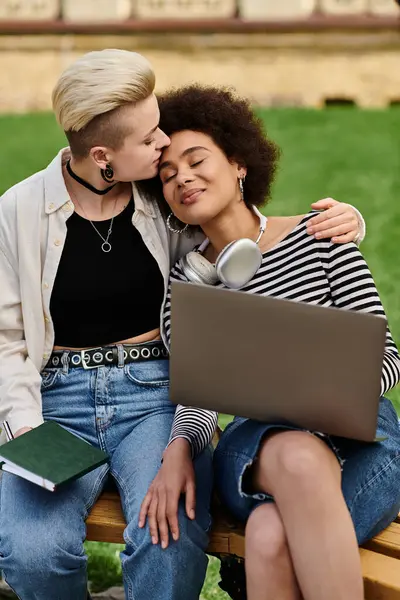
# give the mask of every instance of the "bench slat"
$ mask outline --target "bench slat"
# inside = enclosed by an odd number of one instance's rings
[[[392,523],[389,527],[367,543],[363,545],[364,548],[389,556],[393,558],[400,559],[400,524],[396,523]],[[399,575],[400,573],[400,562],[399,564]]]
[[[400,574],[399,563],[396,559],[376,553],[366,549],[361,548],[360,553],[364,583],[365,600],[400,600]]]
[[[87,539],[91,541],[98,541],[114,543],[124,543],[123,534],[126,524],[122,511],[119,495],[115,492],[104,492],[93,507],[86,522],[87,530]]]
[[[124,543],[123,536],[123,532],[126,526],[118,494],[114,492],[104,492],[94,506],[86,522],[87,528],[87,539],[91,541],[100,541],[114,543]],[[244,532],[243,528],[237,526],[218,514],[216,518],[217,527],[212,533],[210,537],[210,543],[208,551],[211,553],[220,553],[235,554],[242,557],[244,556],[244,541],[243,536]]]
[[[364,546],[360,551],[365,588],[365,600],[400,600],[400,514],[398,519],[385,530]],[[87,520],[87,539],[93,541],[123,543],[123,532],[125,528],[125,520],[123,515],[119,496],[117,492],[104,492],[94,506]],[[244,527],[231,520],[219,508],[214,511],[214,527],[211,534],[209,546],[207,552],[211,554],[232,554],[244,558]]]

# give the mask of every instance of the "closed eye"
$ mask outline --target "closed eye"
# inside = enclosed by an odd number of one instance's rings
[[[175,177],[176,177],[176,173],[174,173],[169,176],[163,179],[163,184],[167,184],[169,182]],[[200,160],[195,162],[190,165],[190,168],[194,168],[202,163],[206,159],[202,159]]]
[[[176,175],[176,173],[173,174],[165,178],[163,182],[164,184],[170,182]]]

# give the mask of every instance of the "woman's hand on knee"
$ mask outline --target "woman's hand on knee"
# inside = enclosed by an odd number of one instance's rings
[[[164,454],[162,466],[153,481],[142,503],[139,518],[139,527],[144,527],[147,519],[153,544],[161,543],[163,549],[167,548],[169,543],[169,531],[176,542],[179,538],[178,507],[181,494],[186,494],[185,505],[187,516],[191,519],[195,519],[195,475],[189,442],[182,438],[177,438],[167,449]]]

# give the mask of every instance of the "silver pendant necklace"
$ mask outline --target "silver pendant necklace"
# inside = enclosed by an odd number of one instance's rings
[[[105,239],[95,226],[93,222],[89,219],[88,219],[94,229],[103,241],[101,248],[103,252],[108,253],[111,251],[112,247],[111,243],[109,241],[110,235],[111,237],[113,223],[114,219],[114,215],[111,220],[110,226],[107,233],[107,237]]]
[[[112,246],[109,240],[112,233],[113,224],[115,216],[115,210],[118,198],[118,196],[115,198],[113,210],[113,217],[112,215],[110,226],[107,232],[107,237],[105,238],[100,232],[94,224],[88,217],[82,205],[81,205],[74,192],[71,190],[73,198],[82,211],[86,218],[90,223],[103,242],[101,246],[101,250],[105,253],[109,253],[112,249]],[[67,169],[68,173],[70,171]]]
[[[115,216],[115,210],[118,197],[117,196],[114,203],[113,212],[113,217],[112,215],[110,226],[107,232],[107,237],[105,238],[99,231],[92,221],[88,217],[84,209],[74,194],[74,198],[83,213],[103,242],[101,248],[104,253],[108,253],[112,250],[112,246],[109,240],[112,233],[113,224]]]

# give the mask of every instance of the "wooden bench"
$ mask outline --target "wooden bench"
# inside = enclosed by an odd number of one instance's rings
[[[362,547],[360,551],[365,588],[365,600],[400,600],[400,513],[398,519],[384,531]],[[116,491],[105,491],[94,506],[87,520],[87,539],[93,541],[123,543],[123,532],[126,525],[122,512],[119,496]],[[214,516],[214,523],[207,552],[218,557],[233,556],[244,559],[244,528],[231,520],[217,510]]]

